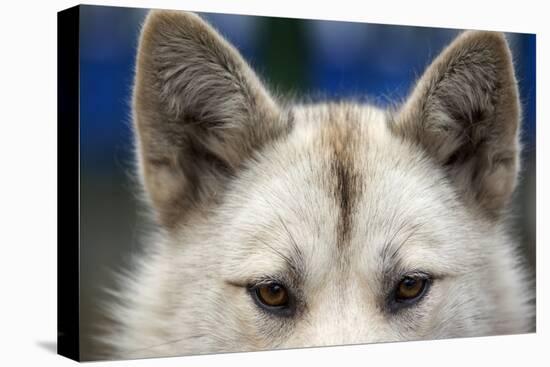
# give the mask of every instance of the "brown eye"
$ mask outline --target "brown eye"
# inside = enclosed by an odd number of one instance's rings
[[[417,277],[411,277],[407,276],[400,281],[397,287],[395,297],[396,302],[409,302],[414,301],[418,299],[424,294],[428,280],[429,279]]]
[[[285,287],[280,284],[276,283],[271,283],[267,284],[263,284],[256,287],[256,295],[258,300],[264,305],[270,307],[285,307],[288,303],[289,296],[287,291]]]

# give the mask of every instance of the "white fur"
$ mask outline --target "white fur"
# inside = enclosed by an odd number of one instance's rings
[[[412,124],[421,99],[454,98],[424,90],[437,70],[430,71],[401,111],[393,114],[370,106],[347,104],[298,105],[287,109],[277,108],[266,92],[256,91],[260,84],[240,58],[233,61],[237,72],[235,83],[246,83],[251,76],[252,97],[216,95],[214,111],[201,111],[200,116],[224,115],[213,123],[225,122],[229,111],[240,116],[227,130],[230,137],[218,143],[218,129],[201,144],[223,161],[223,151],[231,151],[227,164],[234,172],[229,178],[222,171],[204,171],[197,156],[196,168],[208,173],[208,178],[198,177],[200,184],[212,188],[174,208],[166,207],[175,192],[189,191],[163,187],[154,162],[149,164],[150,142],[166,138],[155,136],[163,121],[144,119],[173,111],[184,127],[189,104],[204,95],[193,95],[194,90],[214,92],[220,83],[212,73],[187,83],[186,73],[201,74],[201,64],[189,69],[182,63],[159,92],[159,103],[166,99],[166,112],[152,112],[140,102],[147,78],[137,75],[136,129],[141,133],[138,153],[145,185],[156,213],[170,213],[170,222],[159,216],[159,231],[150,242],[147,253],[136,260],[136,270],[121,280],[121,291],[110,307],[116,323],[109,336],[101,338],[112,348],[114,357],[128,358],[376,342],[489,335],[527,332],[532,329],[532,285],[526,280],[512,238],[507,234],[506,216],[497,210],[506,207],[507,194],[496,194],[490,202],[485,199],[493,190],[469,180],[470,170],[480,166],[476,156],[466,156],[447,170],[439,153],[429,150]],[[290,321],[260,311],[245,286],[261,275],[287,271],[280,255],[299,257],[303,259],[300,291],[307,306]],[[433,275],[433,283],[422,302],[396,315],[384,309],[384,301],[390,290],[383,281],[394,260],[405,270],[423,270]],[[205,32],[196,37],[210,37],[222,51],[229,46],[206,24],[192,14],[159,12],[150,16],[144,30],[145,38],[156,32],[168,33],[169,25],[178,24],[180,32]],[[349,217],[344,217],[333,167],[335,159],[341,159],[345,179],[359,177],[341,197],[349,195]],[[248,97],[256,99],[254,105],[270,111],[260,116],[276,116],[269,124],[238,127],[259,116],[243,108],[227,105],[232,100],[246,105]],[[464,36],[454,44],[460,52],[474,42],[504,42],[482,33]],[[459,126],[435,99],[431,121]],[[163,173],[182,179],[165,179],[170,183],[186,182],[191,168],[170,168]],[[188,55],[199,51],[192,42],[174,38],[170,44],[182,43]],[[177,53],[162,56],[163,64],[186,56]],[[150,64],[139,65],[137,73],[155,70]],[[278,124],[285,126],[284,132],[263,134],[264,130],[278,131]],[[341,234],[343,220],[348,220],[349,233]],[[139,51],[146,54],[154,42],[150,41]],[[457,57],[451,45],[445,57]],[[151,190],[163,190],[163,200],[155,201],[159,194]],[[512,132],[507,147],[518,141]],[[500,75],[500,66],[486,75]],[[187,147],[169,147],[171,154]],[[232,49],[226,58],[239,58]],[[518,124],[517,118],[502,123]],[[516,165],[510,168],[515,181]],[[508,170],[496,179],[509,177]],[[292,115],[292,124],[282,117]],[[184,136],[187,128],[175,132]],[[440,136],[428,136],[431,143]],[[197,85],[206,79],[210,85]]]

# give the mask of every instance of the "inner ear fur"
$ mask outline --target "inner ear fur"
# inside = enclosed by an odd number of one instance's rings
[[[258,78],[236,50],[216,30],[195,14],[178,11],[151,11],[144,22],[138,48],[133,100],[133,118],[136,135],[137,158],[144,187],[160,222],[167,227],[173,227],[192,209],[206,208],[219,197],[230,179],[253,153],[269,141],[276,138],[285,131],[285,126],[280,120],[278,107]]]
[[[391,125],[395,133],[421,146],[446,172],[450,180],[468,203],[478,206],[490,216],[498,216],[506,206],[516,186],[520,162],[520,143],[519,139],[520,111],[519,94],[510,50],[504,35],[500,33],[483,31],[466,31],[457,37],[428,67]]]

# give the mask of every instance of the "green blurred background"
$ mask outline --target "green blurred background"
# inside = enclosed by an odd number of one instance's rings
[[[99,306],[104,288],[113,286],[113,272],[130,264],[131,255],[140,249],[142,236],[149,226],[137,197],[137,188],[133,178],[133,166],[130,103],[136,49],[140,26],[147,12],[143,9],[91,6],[81,6],[80,49],[81,173],[81,351],[83,359],[90,359],[99,349],[91,337],[106,317]],[[271,88],[278,93],[312,100],[349,97],[384,107],[393,101],[405,98],[414,82],[433,58],[458,34],[460,30],[342,22],[214,14],[203,14],[202,15],[235,45]],[[535,260],[535,35],[507,34],[513,52],[524,112],[523,130],[524,162],[521,184],[514,204],[518,210],[511,228],[521,240],[522,249],[533,271]]]

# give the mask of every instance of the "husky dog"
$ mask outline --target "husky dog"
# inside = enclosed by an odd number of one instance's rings
[[[499,33],[472,30],[462,33],[432,62],[401,107],[388,111],[357,103],[279,104],[235,49],[196,14],[174,11],[152,11],[144,23],[138,50],[133,105],[138,172],[159,229],[131,274],[124,277],[120,298],[111,308],[118,325],[108,339],[118,358],[127,358],[491,335],[529,332],[533,330],[532,288],[506,227],[507,208],[515,188],[520,167],[519,121],[521,113],[511,54],[505,37]]]

